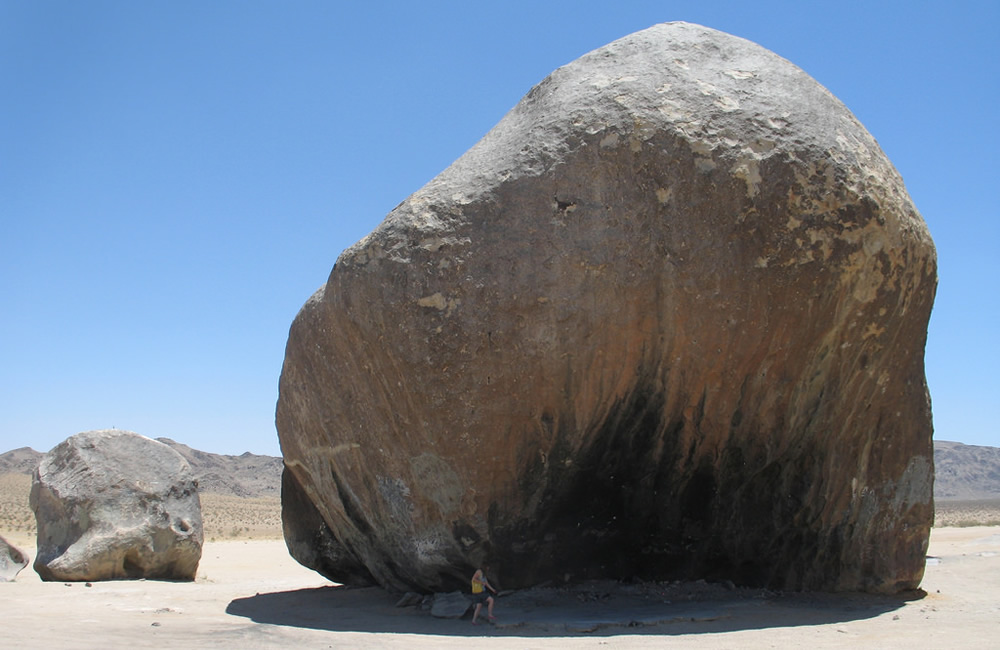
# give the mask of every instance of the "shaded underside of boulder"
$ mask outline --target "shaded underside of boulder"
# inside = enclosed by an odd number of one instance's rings
[[[498,586],[510,588],[569,578],[719,578],[782,589],[897,591],[919,585],[933,513],[931,415],[923,364],[926,329],[937,283],[934,245],[899,176],[871,136],[838,100],[796,66],[750,42],[696,25],[656,25],[584,56],[540,82],[477,146],[392,211],[374,232],[340,256],[325,286],[306,303],[290,329],[276,418],[286,469],[283,503],[286,538],[297,540],[293,556],[336,580],[428,592],[466,586],[474,567],[489,559]]]
[[[194,580],[200,559],[203,540],[201,511],[197,485],[187,462],[176,452],[164,444],[131,432],[109,430],[85,432],[72,436],[45,455],[34,475],[29,501],[37,521],[37,555],[33,567],[43,580],[80,581],[144,578],[174,580]]]
[[[0,582],[13,581],[17,575],[28,564],[28,557],[24,552],[8,542],[7,540],[0,536]]]

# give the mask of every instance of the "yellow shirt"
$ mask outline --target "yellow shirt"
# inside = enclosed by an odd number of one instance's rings
[[[481,575],[477,572],[473,577],[471,582],[472,586],[472,594],[478,594],[484,592],[484,584],[482,579],[477,576]]]

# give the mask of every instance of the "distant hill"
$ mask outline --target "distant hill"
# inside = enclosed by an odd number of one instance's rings
[[[41,458],[44,454],[36,451],[27,446],[0,454],[0,474],[8,473],[23,474],[31,474],[38,465]]]
[[[1000,499],[1000,448],[994,447],[967,445],[957,442],[935,441],[935,499],[940,501],[957,500],[969,500]]]
[[[238,456],[222,455],[196,450],[167,438],[158,438],[157,440],[173,448],[188,461],[199,483],[199,491],[245,497],[280,496],[281,475],[283,468],[283,458],[252,454],[248,452]]]
[[[222,455],[199,451],[167,438],[158,438],[159,441],[173,448],[188,461],[203,493],[212,493],[242,497],[253,497],[280,496],[280,479],[283,467],[282,458],[246,453],[238,456]],[[44,454],[27,447],[0,454],[0,473],[32,474]]]
[[[200,451],[166,438],[158,438],[160,442],[172,447],[188,460],[203,492],[243,497],[279,496],[283,463],[281,458],[247,453],[238,456],[222,455]],[[939,501],[1000,500],[1000,448],[969,445],[947,441],[934,441],[936,472],[935,499]],[[0,473],[31,474],[44,454],[27,447],[0,454]]]

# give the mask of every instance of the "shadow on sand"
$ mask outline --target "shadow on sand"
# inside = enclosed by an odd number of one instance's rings
[[[776,594],[759,591],[735,590],[730,595],[702,600],[651,602],[648,597],[640,600],[612,593],[595,598],[582,598],[579,592],[549,590],[547,597],[517,593],[499,599],[496,605],[497,624],[472,626],[470,612],[461,619],[439,619],[415,607],[395,608],[397,597],[377,588],[326,587],[260,594],[231,601],[226,610],[228,614],[247,618],[257,623],[344,632],[399,633],[453,636],[505,636],[546,637],[639,634],[669,635],[718,633],[754,629],[835,624],[877,617],[903,607],[907,601],[917,600],[926,595],[920,590],[896,596],[876,596],[861,594]]]

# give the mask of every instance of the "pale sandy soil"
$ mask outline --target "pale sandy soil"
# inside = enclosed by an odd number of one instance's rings
[[[208,647],[411,648],[431,650],[438,648],[710,648],[1000,648],[1000,527],[935,528],[921,597],[881,598],[866,596],[786,595],[691,585],[663,589],[665,598],[657,599],[653,589],[598,587],[502,597],[497,605],[498,626],[472,626],[468,620],[436,619],[414,608],[395,608],[395,598],[376,589],[338,588],[290,559],[281,540],[232,540],[206,543],[196,582],[123,581],[86,584],[42,583],[29,566],[13,582],[0,584],[4,648],[175,648]],[[33,540],[23,534],[10,535],[11,541],[33,554]]]
[[[926,593],[894,598],[771,593],[758,590],[726,590],[720,586],[691,584],[627,586],[597,583],[573,590],[553,589],[505,595],[497,602],[498,625],[473,627],[468,620],[437,619],[415,608],[395,608],[396,597],[375,589],[338,588],[290,559],[282,541],[278,498],[248,499],[203,494],[202,499],[206,543],[197,579],[192,583],[133,581],[65,584],[41,582],[29,564],[12,583],[0,583],[0,648],[199,648],[203,647],[412,648],[430,650],[441,648],[696,648],[1000,648],[1000,502],[939,503],[923,587]],[[34,557],[34,522],[26,501],[30,478],[0,475],[0,534]]]

